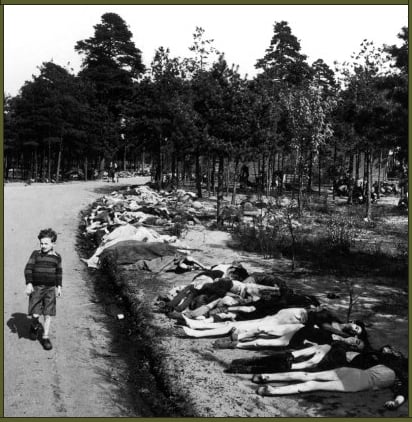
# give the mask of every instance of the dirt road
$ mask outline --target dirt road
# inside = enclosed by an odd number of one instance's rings
[[[134,409],[130,409],[130,398],[125,388],[125,380],[118,380],[122,375],[122,364],[111,351],[111,341],[106,325],[101,323],[105,317],[101,308],[91,300],[92,292],[87,280],[87,273],[75,249],[78,213],[101,195],[93,191],[100,186],[108,186],[105,182],[75,182],[56,185],[40,184],[6,184],[4,190],[4,410],[5,417],[111,417],[148,415],[144,404],[134,402]],[[28,338],[30,321],[27,317],[27,297],[24,292],[25,285],[23,270],[31,251],[38,248],[37,235],[41,228],[53,227],[58,233],[56,249],[63,257],[63,296],[58,299],[56,319],[52,323],[50,335],[54,348],[46,352],[38,341],[32,341]],[[146,182],[144,178],[126,179],[113,186],[117,188],[124,184]]]

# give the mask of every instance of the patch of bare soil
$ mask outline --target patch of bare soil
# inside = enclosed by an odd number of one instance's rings
[[[356,393],[339,393],[321,392],[279,397],[262,397],[256,394],[256,386],[251,381],[251,375],[227,374],[223,372],[232,359],[265,355],[264,351],[213,349],[212,344],[215,339],[195,339],[186,337],[181,327],[158,310],[155,304],[157,297],[173,287],[189,283],[195,274],[189,273],[178,275],[169,272],[158,276],[140,274],[130,271],[118,272],[116,279],[123,295],[129,303],[131,312],[125,324],[136,324],[160,389],[172,400],[184,415],[204,417],[408,417],[408,403],[393,411],[385,410],[383,403],[393,397],[390,390]],[[355,290],[361,294],[352,312],[352,317],[365,319],[373,346],[378,347],[387,343],[393,344],[408,354],[408,279],[371,276],[366,272],[361,276],[343,278],[326,272],[313,271],[302,265],[291,271],[291,261],[285,258],[265,259],[258,255],[231,248],[233,242],[229,233],[208,230],[199,225],[190,228],[184,238],[185,242],[196,250],[192,255],[206,265],[240,260],[249,272],[270,270],[282,276],[291,288],[306,294],[315,294],[323,304],[345,319],[348,305],[348,295],[345,280],[354,282]],[[387,216],[383,217],[388,227],[398,228],[402,238],[407,229],[408,221],[406,215]],[[364,235],[374,242],[374,232],[369,230]],[[334,292],[334,299],[327,298],[330,292]]]

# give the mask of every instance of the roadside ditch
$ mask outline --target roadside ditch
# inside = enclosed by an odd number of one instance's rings
[[[162,351],[156,348],[156,340],[159,334],[156,330],[150,329],[151,312],[150,305],[156,298],[162,281],[150,274],[131,272],[125,274],[107,266],[99,270],[87,270],[88,276],[91,283],[90,289],[91,301],[98,304],[107,318],[102,318],[102,322],[111,334],[111,354],[107,356],[113,366],[113,379],[124,383],[130,403],[130,417],[196,417],[190,404],[186,402],[184,397],[175,392],[180,390],[171,387],[173,374],[169,374],[163,366]],[[82,223],[92,205],[80,214],[80,222],[77,237],[77,250],[80,257],[87,257],[92,255],[97,246],[90,238],[83,235],[84,227]]]

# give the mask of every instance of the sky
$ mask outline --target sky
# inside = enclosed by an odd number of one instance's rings
[[[155,50],[161,46],[169,48],[171,57],[190,57],[189,47],[192,43],[196,25],[205,29],[205,39],[213,39],[213,46],[225,55],[228,64],[239,65],[238,73],[252,77],[256,74],[255,64],[257,60],[263,57],[273,35],[273,24],[285,20],[301,44],[301,52],[307,55],[309,64],[318,59],[323,59],[333,70],[335,61],[342,63],[350,59],[351,54],[359,51],[361,42],[366,38],[377,46],[401,44],[397,36],[403,26],[408,26],[408,5],[403,5],[4,5],[4,93],[15,96],[25,82],[32,79],[32,75],[38,75],[38,68],[43,62],[52,61],[77,73],[80,69],[82,57],[74,49],[76,42],[94,36],[94,25],[100,23],[102,14],[109,12],[119,14],[130,28],[135,46],[141,50],[144,64],[150,66]]]

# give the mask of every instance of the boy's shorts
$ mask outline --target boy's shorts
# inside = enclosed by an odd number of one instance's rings
[[[53,286],[33,286],[34,290],[31,294],[29,298],[28,314],[30,315],[34,314],[56,316],[56,288]]]

